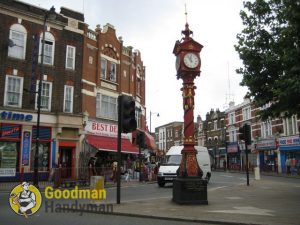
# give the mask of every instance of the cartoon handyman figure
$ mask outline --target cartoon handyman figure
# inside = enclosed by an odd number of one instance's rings
[[[31,215],[32,213],[32,208],[35,207],[36,203],[36,198],[35,194],[31,191],[29,190],[29,186],[30,184],[26,182],[24,182],[20,185],[22,185],[23,191],[18,194],[18,200],[17,200],[19,203],[19,212],[20,214]]]

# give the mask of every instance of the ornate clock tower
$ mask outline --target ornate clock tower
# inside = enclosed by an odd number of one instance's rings
[[[201,65],[200,52],[203,47],[201,44],[193,40],[191,36],[193,32],[189,28],[188,22],[186,23],[185,28],[182,32],[184,36],[180,41],[176,41],[173,52],[176,57],[176,61],[177,79],[183,79],[183,87],[181,88],[183,99],[184,121],[184,136],[183,143],[184,147],[182,151],[182,160],[178,172],[178,178],[174,180],[173,187],[173,201],[182,204],[208,204],[207,199],[207,181],[202,179],[203,173],[197,162],[195,146],[194,113],[194,99],[196,86],[194,84],[194,79],[198,76],[200,76],[200,69]]]

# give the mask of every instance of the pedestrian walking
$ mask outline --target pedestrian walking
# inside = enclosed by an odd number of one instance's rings
[[[114,160],[112,164],[112,175],[111,179],[115,184],[117,177],[117,164],[118,164],[116,160]]]
[[[223,168],[225,172],[227,168],[227,166],[226,168],[227,164],[225,159],[223,162]]]

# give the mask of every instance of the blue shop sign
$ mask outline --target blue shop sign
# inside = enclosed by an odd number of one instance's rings
[[[23,137],[22,154],[22,164],[23,166],[27,166],[29,165],[30,143],[30,132],[28,131],[24,131],[23,133]]]
[[[298,136],[290,136],[288,137],[283,137],[279,139],[279,146],[280,150],[285,151],[300,151],[300,137]]]
[[[6,120],[23,121],[32,121],[33,117],[33,116],[29,114],[25,115],[27,114],[12,112],[2,111],[0,114],[1,121],[2,120]]]

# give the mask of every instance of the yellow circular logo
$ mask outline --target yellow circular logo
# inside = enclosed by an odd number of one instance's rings
[[[38,211],[41,205],[42,201],[41,193],[40,192],[35,186],[30,184],[27,182],[23,182],[23,183],[14,187],[10,194],[9,202],[12,209],[17,214],[25,217],[28,218],[28,216],[32,215]]]

